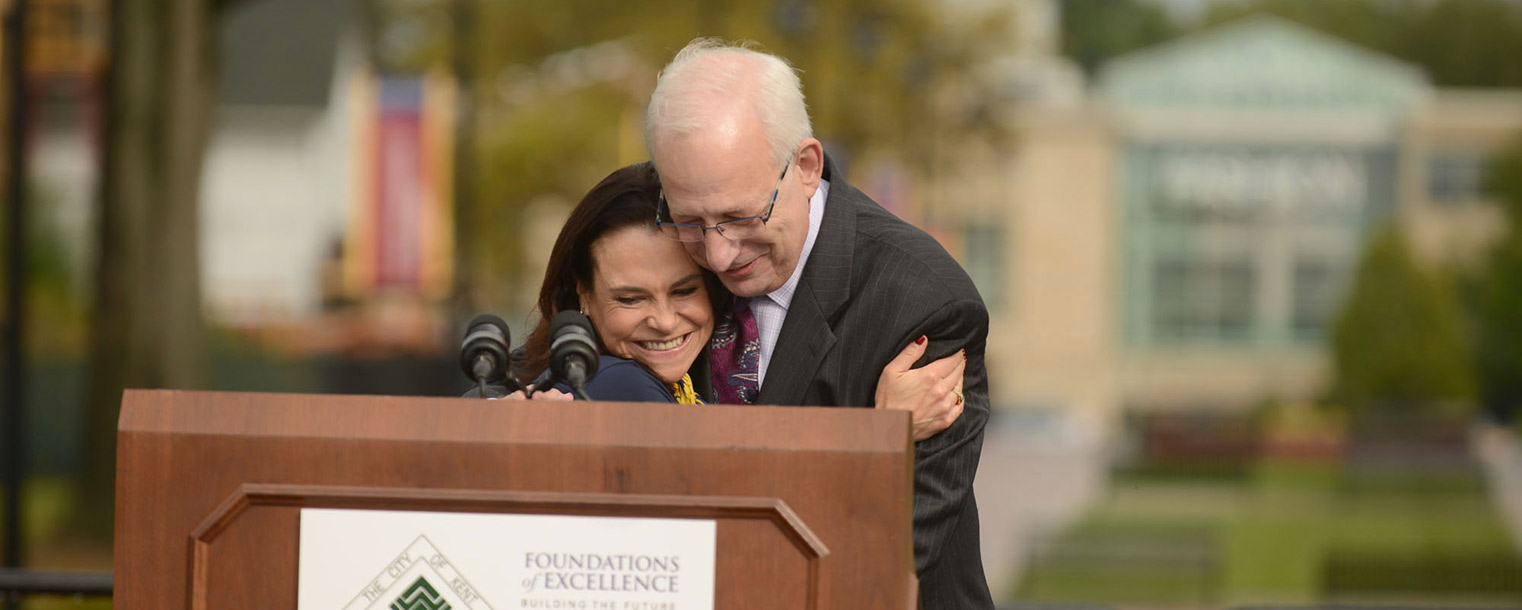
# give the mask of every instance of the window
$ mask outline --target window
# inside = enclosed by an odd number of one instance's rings
[[[1158,339],[1170,341],[1237,341],[1249,338],[1254,318],[1255,292],[1255,270],[1249,260],[1163,259],[1154,265],[1153,292],[1153,327]]]
[[[1329,324],[1336,314],[1337,296],[1341,275],[1331,261],[1315,260],[1301,260],[1296,263],[1293,271],[1292,334],[1294,340],[1304,342],[1319,342],[1327,336]]]
[[[977,287],[988,309],[993,310],[1002,308],[1004,300],[1004,275],[1005,263],[1003,259],[1005,250],[1002,245],[1002,229],[994,220],[985,223],[971,224],[966,229],[964,264],[966,271]]]
[[[1463,153],[1446,153],[1436,155],[1428,160],[1427,183],[1428,196],[1436,203],[1445,204],[1463,203],[1476,200],[1484,194],[1485,182],[1485,159],[1479,155]]]
[[[1324,339],[1335,309],[1367,221],[1391,207],[1395,158],[1392,149],[1280,145],[1259,146],[1167,144],[1133,146],[1127,163],[1125,288],[1124,304],[1127,341],[1141,347],[1206,346],[1246,350],[1308,345]],[[1469,182],[1476,189],[1480,180],[1477,164]]]

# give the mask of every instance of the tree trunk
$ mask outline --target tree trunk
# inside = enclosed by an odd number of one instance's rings
[[[112,64],[107,86],[108,105],[97,235],[99,241],[90,384],[85,420],[85,468],[76,514],[76,530],[93,538],[111,539],[115,465],[115,433],[123,388],[195,388],[203,386],[204,352],[199,273],[198,202],[202,165],[216,89],[213,3],[208,0],[124,0],[113,3]]]

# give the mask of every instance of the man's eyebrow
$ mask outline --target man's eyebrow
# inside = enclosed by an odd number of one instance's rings
[[[758,196],[757,200],[741,204],[731,204],[730,208],[717,213],[718,218],[724,219],[716,222],[759,216],[763,211],[772,191]],[[698,225],[705,221],[702,215],[686,214],[679,214],[677,210],[673,208],[670,197],[663,194],[665,201],[666,214],[674,221],[679,218],[685,219],[681,224],[695,224],[689,221],[696,220]],[[759,206],[759,210],[749,209]]]
[[[745,213],[740,208],[744,206],[731,206],[730,208],[719,212],[715,215],[719,217],[730,217],[735,215]],[[679,213],[675,210],[668,207],[668,214],[674,218],[679,217],[697,219],[701,218],[704,214]]]

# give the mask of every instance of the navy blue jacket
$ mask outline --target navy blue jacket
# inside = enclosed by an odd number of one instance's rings
[[[651,373],[634,361],[605,354],[600,356],[597,374],[585,384],[585,391],[589,398],[596,401],[654,402],[674,403],[675,399],[669,387]],[[568,385],[561,383],[554,387],[566,393],[571,393]]]

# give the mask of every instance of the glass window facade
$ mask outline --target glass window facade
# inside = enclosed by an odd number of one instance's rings
[[[1483,196],[1485,187],[1485,158],[1478,154],[1459,152],[1443,152],[1430,157],[1427,164],[1427,194],[1432,201],[1441,204],[1457,204],[1477,201]]]
[[[1161,143],[1129,145],[1123,177],[1124,198],[1126,334],[1129,346],[1157,347],[1199,345],[1262,347],[1313,343],[1324,339],[1371,217],[1383,215],[1393,199],[1393,153],[1388,149],[1292,145],[1257,146]]]
[[[1005,286],[1005,270],[1010,261],[1006,261],[1005,253],[1014,251],[1014,248],[1004,248],[1002,227],[996,222],[974,223],[967,226],[965,232],[964,267],[975,284],[989,310],[1000,310],[1006,301]]]

